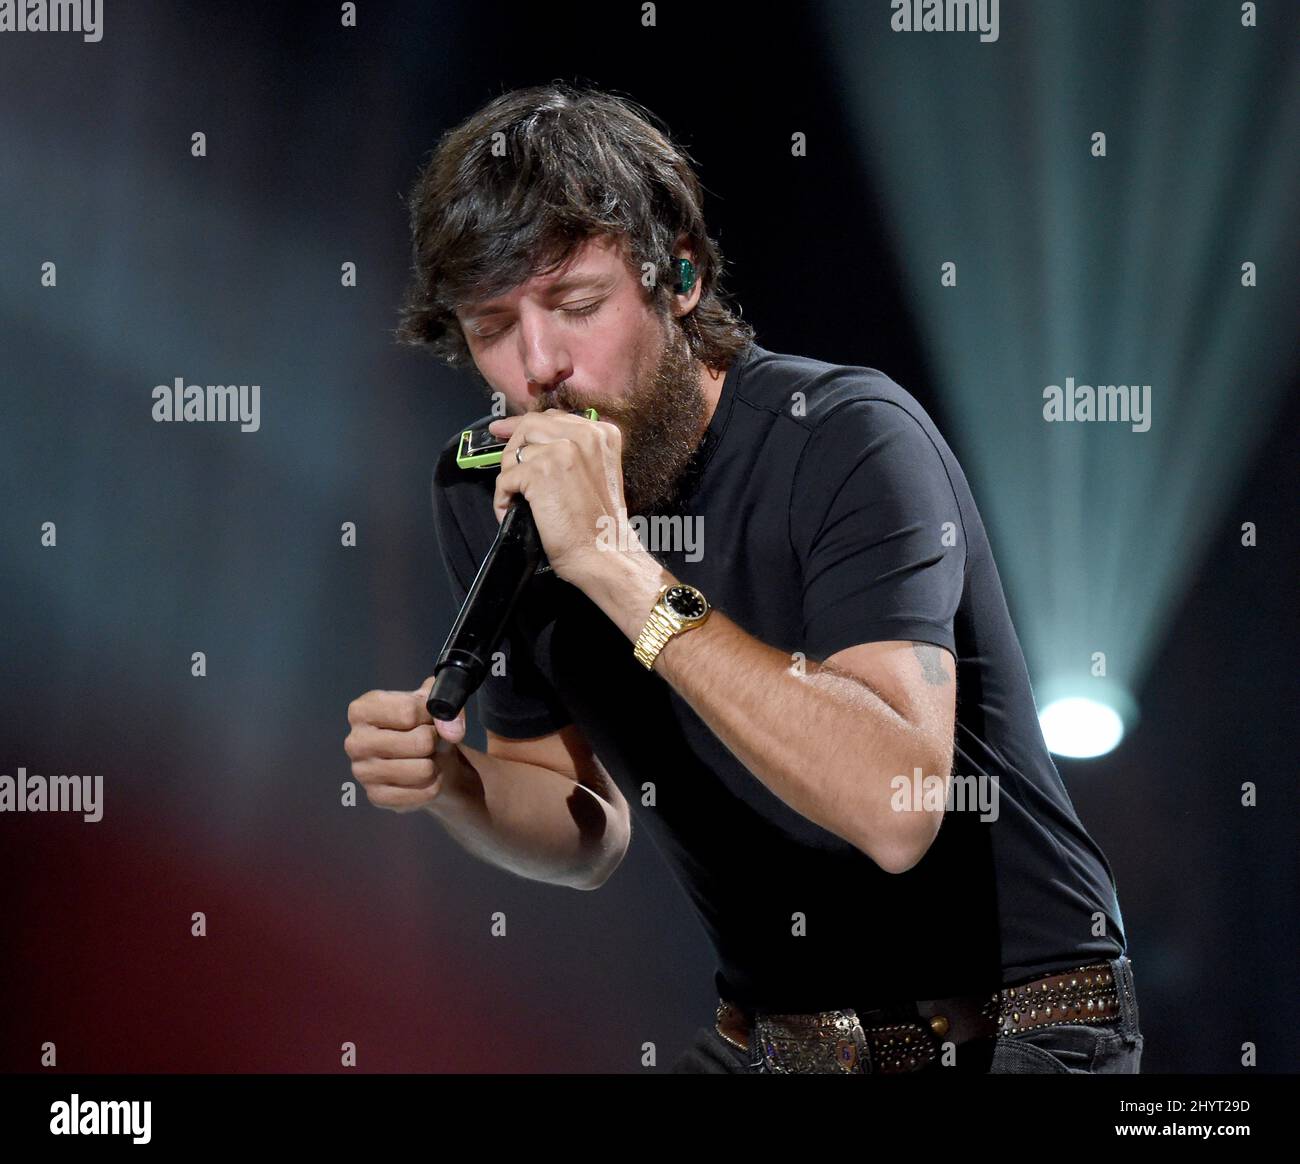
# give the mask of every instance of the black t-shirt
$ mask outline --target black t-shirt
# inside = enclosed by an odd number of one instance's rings
[[[723,998],[772,1011],[805,1012],[954,996],[1117,957],[1126,947],[1111,868],[1080,822],[1043,741],[1026,668],[979,513],[954,455],[918,402],[880,371],[771,352],[754,343],[730,366],[713,416],[672,513],[693,518],[696,534],[654,554],[676,577],[700,588],[712,604],[762,643],[819,661],[850,645],[910,639],[946,647],[958,660],[954,775],[997,782],[997,819],[982,822],[978,811],[948,811],[927,855],[905,874],[887,874],[864,853],[792,810],[745,768],[663,678],[634,660],[632,644],[580,590],[545,570],[530,580],[504,644],[504,674],[489,676],[476,697],[480,722],[498,735],[527,739],[576,723],[633,808],[634,829],[651,835],[696,909],[718,955],[716,985]],[[440,456],[433,489],[439,540],[458,603],[498,530],[491,504],[496,472],[456,467],[454,439]]]

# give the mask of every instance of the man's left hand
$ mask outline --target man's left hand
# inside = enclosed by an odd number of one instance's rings
[[[592,573],[602,529],[614,528],[627,517],[622,472],[622,432],[615,424],[554,409],[495,419],[488,428],[496,437],[508,437],[495,487],[494,508],[498,522],[502,521],[515,494],[522,494],[529,503],[548,560],[555,574],[580,587],[583,575]]]

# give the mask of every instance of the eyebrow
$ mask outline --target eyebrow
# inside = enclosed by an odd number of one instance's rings
[[[612,282],[607,275],[599,273],[570,275],[560,279],[547,287],[543,293],[547,296],[551,296],[579,288],[587,287],[593,290],[604,290],[608,285],[612,286]],[[489,304],[470,308],[462,312],[464,319],[473,321],[505,310],[505,306]]]

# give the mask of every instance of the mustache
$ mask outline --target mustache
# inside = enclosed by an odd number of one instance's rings
[[[612,420],[626,416],[626,410],[619,402],[562,388],[557,390],[545,392],[538,395],[535,406],[535,411],[545,411],[552,408],[573,412],[594,408],[602,420]]]
[[[537,396],[537,409],[543,411],[550,408],[559,408],[571,411],[592,406],[585,393],[579,392],[562,385],[559,389],[544,391]]]

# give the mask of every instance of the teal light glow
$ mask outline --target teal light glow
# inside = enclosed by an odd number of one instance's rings
[[[1050,750],[1056,755],[1071,758],[1092,758],[1106,754],[1116,747],[1124,735],[1124,724],[1117,711],[1103,703],[1080,697],[1071,697],[1053,702],[1042,710],[1039,717],[1044,737]]]
[[[1049,0],[1002,6],[998,41],[984,44],[977,33],[894,33],[888,7],[822,0],[826,46],[845,96],[848,124],[869,180],[878,193],[941,404],[936,421],[962,462],[989,534],[1040,708],[1071,696],[1105,704],[1132,734],[1126,700],[1143,688],[1166,635],[1184,632],[1175,616],[1203,556],[1245,553],[1252,515],[1230,510],[1238,483],[1268,430],[1295,367],[1295,302],[1300,241],[1300,151],[1289,147],[1288,128],[1300,120],[1300,76],[1280,38],[1242,24],[1238,6]],[[1149,386],[1149,424],[1094,423],[1044,414],[1045,392],[1072,379],[1076,384]],[[837,358],[874,366],[869,338]],[[839,287],[872,275],[846,267],[824,272]]]

